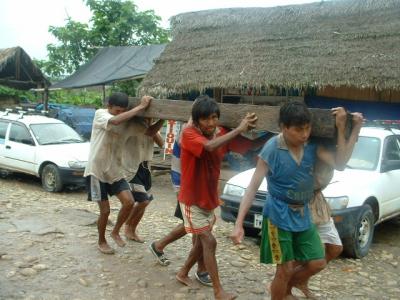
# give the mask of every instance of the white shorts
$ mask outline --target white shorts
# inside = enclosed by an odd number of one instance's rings
[[[215,223],[216,219],[214,212],[214,210],[208,211],[210,210],[205,210],[199,207],[194,205],[188,206],[180,202],[179,203],[181,210],[183,216],[184,226],[187,233],[200,234],[206,231],[210,231]]]
[[[316,225],[318,231],[320,236],[321,242],[325,244],[331,244],[340,246],[343,244],[342,243],[337,230],[335,226],[334,222],[332,218],[330,218],[330,221],[326,223],[318,225]]]

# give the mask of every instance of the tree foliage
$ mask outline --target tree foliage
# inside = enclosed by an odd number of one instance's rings
[[[90,9],[92,16],[88,24],[77,22],[68,17],[65,26],[60,27],[50,26],[49,31],[58,40],[57,44],[47,44],[48,60],[38,62],[44,72],[52,78],[61,78],[66,75],[73,73],[81,65],[89,60],[101,47],[114,46],[142,45],[164,43],[168,41],[169,36],[169,32],[159,26],[161,18],[155,14],[153,10],[139,12],[134,2],[130,0],[86,0],[86,4]]]

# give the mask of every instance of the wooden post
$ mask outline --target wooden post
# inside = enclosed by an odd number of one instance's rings
[[[49,86],[45,85],[43,93],[43,98],[44,110],[47,111],[48,111],[48,106],[49,92],[48,87]]]
[[[104,103],[107,101],[105,100],[106,98],[105,85],[102,85],[102,92],[103,98],[102,96],[103,99],[102,100],[103,106],[106,106],[107,103]]]
[[[219,103],[221,115],[220,120],[220,124],[225,127],[234,128],[238,126],[243,118],[248,113],[254,112],[258,115],[257,130],[263,130],[273,132],[280,132],[278,123],[280,106],[255,105]],[[187,121],[191,114],[192,101],[188,101],[161,99],[154,99],[148,108],[138,116],[160,119],[183,121]],[[332,138],[335,136],[335,120],[329,109],[324,109],[310,108],[312,115],[312,136]],[[136,106],[140,102],[140,98],[130,98],[130,107]]]

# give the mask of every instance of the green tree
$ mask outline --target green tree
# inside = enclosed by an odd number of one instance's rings
[[[59,42],[56,44],[47,44],[48,57],[48,61],[39,61],[45,73],[52,78],[60,78],[72,73],[81,65],[89,60],[101,47],[110,46],[117,46],[140,45],[163,43],[167,42],[169,38],[169,32],[159,26],[161,18],[155,14],[153,10],[140,12],[132,0],[86,0],[86,4],[92,13],[92,16],[88,24],[77,22],[68,17],[65,26],[60,27],[50,26],[49,30]]]

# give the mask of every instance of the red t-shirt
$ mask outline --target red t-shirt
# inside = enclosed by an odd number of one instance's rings
[[[207,210],[212,210],[219,206],[218,186],[221,164],[224,154],[231,149],[236,152],[242,153],[247,151],[251,146],[251,141],[241,137],[236,138],[229,143],[211,152],[205,150],[204,146],[209,140],[195,127],[188,127],[182,132],[181,143],[181,181],[180,192],[178,197],[179,201],[188,205],[194,205]],[[228,133],[224,128],[218,126],[215,138]]]

